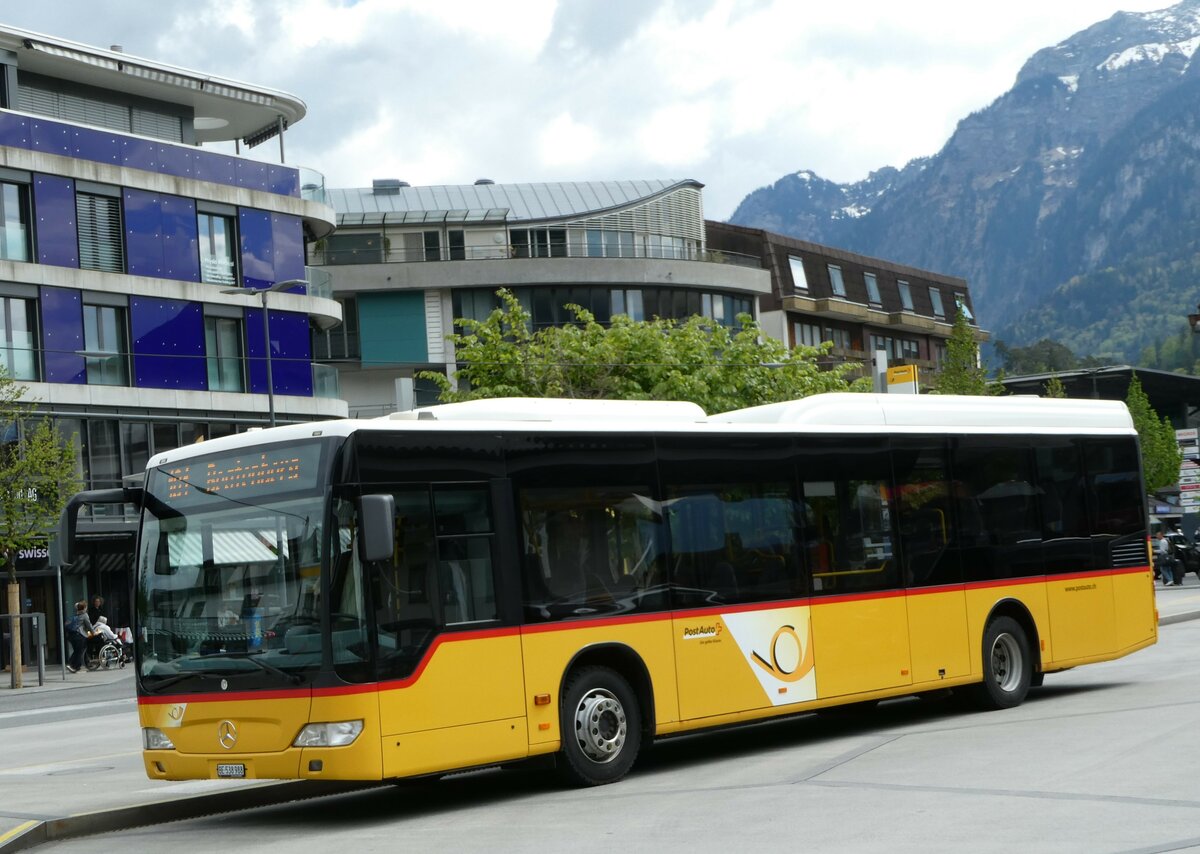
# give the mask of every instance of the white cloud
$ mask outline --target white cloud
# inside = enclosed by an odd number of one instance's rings
[[[601,146],[599,136],[593,128],[575,120],[569,112],[564,112],[552,119],[541,131],[538,144],[540,159],[548,165],[554,167],[583,166],[595,158]]]
[[[297,94],[308,103],[309,115],[287,133],[288,159],[317,168],[336,186],[366,186],[373,177],[399,177],[415,183],[466,183],[483,176],[509,181],[691,176],[704,182],[706,211],[725,218],[748,191],[804,168],[836,181],[857,180],[871,170],[937,152],[959,120],[1005,92],[1028,56],[1123,8],[1142,12],[1169,0],[1019,0],[983,5],[951,0],[845,0],[828,4],[773,0],[526,0],[518,4],[479,0],[198,0],[185,5],[135,0],[111,4],[67,0],[6,8],[10,24],[94,44],[123,43],[128,52]],[[275,156],[264,145],[253,156]]]

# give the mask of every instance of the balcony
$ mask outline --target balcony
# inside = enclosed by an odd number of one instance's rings
[[[531,254],[527,248],[509,245],[450,247],[409,250],[394,247],[385,239],[382,246],[332,250],[323,248],[312,251],[310,260],[314,265],[323,266],[460,261],[493,261],[527,259],[565,259],[595,261],[641,260],[677,260],[729,265],[762,269],[761,257],[716,250],[679,250],[669,249],[641,251],[635,254],[619,256],[601,256],[589,255],[585,244],[577,242],[550,245],[544,254]]]

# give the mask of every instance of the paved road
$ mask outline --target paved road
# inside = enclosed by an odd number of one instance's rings
[[[304,850],[353,847],[355,854],[398,850],[525,851],[780,851],[976,851],[1099,852],[1200,850],[1200,620],[1163,627],[1160,645],[1122,660],[1055,675],[1018,710],[970,714],[951,704],[912,700],[892,701],[866,717],[837,721],[817,716],[662,743],[623,783],[589,790],[563,790],[544,773],[493,771],[331,797],[44,845],[38,852],[142,851],[211,852],[216,845],[243,852],[278,851],[284,840],[302,841]],[[92,740],[110,738],[136,757],[136,730],[123,715],[98,721]],[[1166,612],[1198,591],[1184,587],[1160,592],[1160,610]],[[88,785],[75,767],[65,790]],[[11,789],[0,774],[0,792]]]

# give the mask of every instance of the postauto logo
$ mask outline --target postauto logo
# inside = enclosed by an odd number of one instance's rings
[[[718,637],[723,632],[723,627],[719,621],[718,623],[692,627],[685,626],[683,629],[683,639],[687,640],[692,639],[700,639]]]

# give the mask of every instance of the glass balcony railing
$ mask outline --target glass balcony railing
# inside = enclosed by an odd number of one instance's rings
[[[334,366],[312,363],[313,385],[313,397],[337,400],[340,396],[340,390],[337,370]]]
[[[329,299],[333,299],[333,277],[330,272],[319,267],[307,266],[305,270],[305,278],[308,283],[306,290],[307,295]]]
[[[323,174],[307,167],[297,167],[299,171],[300,189],[301,198],[310,201],[328,204],[326,191],[325,178]]]

